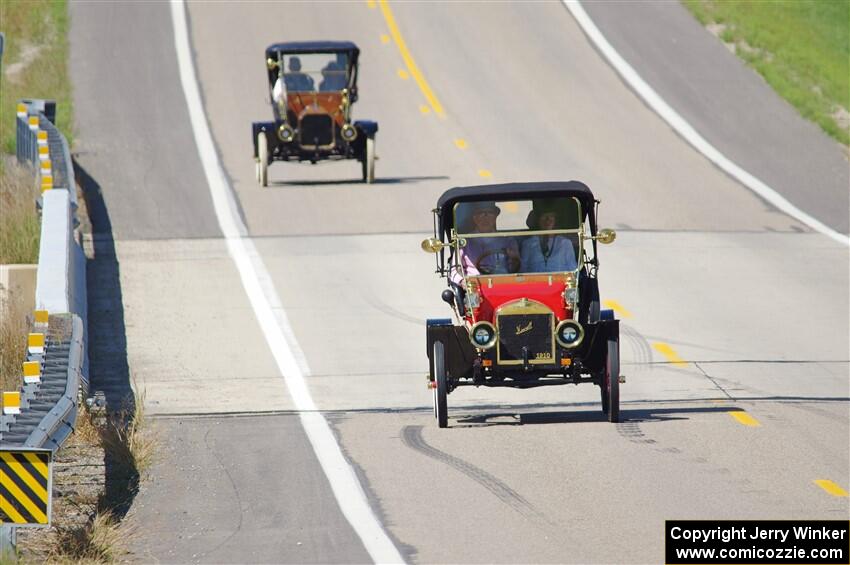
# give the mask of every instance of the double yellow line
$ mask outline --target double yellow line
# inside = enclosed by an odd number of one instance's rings
[[[409,73],[414,79],[434,113],[443,119],[445,116],[445,112],[443,107],[425,79],[412,56],[400,32],[387,0],[378,0],[378,5],[386,22],[393,40],[399,50]],[[372,1],[369,6],[373,6]]]

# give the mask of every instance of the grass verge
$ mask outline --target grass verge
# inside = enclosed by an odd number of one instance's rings
[[[19,532],[19,550],[22,562],[71,564],[92,563],[112,563],[128,560],[128,542],[134,534],[122,521],[138,490],[139,483],[154,460],[157,438],[149,428],[144,411],[144,392],[131,400],[127,408],[111,414],[83,410],[79,413],[75,432],[58,453],[67,461],[67,467],[60,470],[58,460],[54,465],[54,524],[49,530]],[[95,473],[101,480],[96,482],[90,474],[94,461],[100,461],[100,469]],[[24,533],[27,539],[20,540]]]
[[[68,54],[67,33],[69,22],[66,0],[2,0],[0,4],[0,19],[6,38],[6,43],[2,66],[3,77],[0,81],[0,146],[3,152],[13,154],[15,150],[16,120],[15,105],[20,98],[40,98],[57,100],[57,125],[71,145],[71,126],[72,122],[71,90],[67,66]]]
[[[746,1],[712,0],[682,0],[684,5],[696,16],[699,21],[722,39],[743,60],[761,74],[777,93],[788,101],[806,118],[816,123],[828,134],[845,145],[850,144],[850,32],[850,0]]]
[[[40,239],[40,221],[36,208],[39,192],[35,173],[28,168],[19,166],[10,158],[0,177],[0,264],[26,264],[37,263]]]
[[[22,385],[21,366],[26,357],[26,338],[29,326],[29,321],[21,303],[11,293],[7,299],[0,299],[6,301],[0,305],[0,311],[3,315],[0,319],[0,391],[19,391]],[[2,398],[0,398],[0,408],[2,405]]]

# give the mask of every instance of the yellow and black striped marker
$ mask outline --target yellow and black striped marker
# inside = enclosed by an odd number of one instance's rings
[[[51,493],[52,489],[51,454],[50,450],[30,450],[18,448],[7,450],[0,450],[0,523],[5,524],[41,526],[50,524]]]

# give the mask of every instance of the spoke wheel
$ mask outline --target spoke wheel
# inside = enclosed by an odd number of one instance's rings
[[[434,371],[435,385],[433,389],[435,414],[438,423],[438,427],[445,428],[448,426],[447,409],[447,378],[446,373],[444,347],[443,343],[435,340],[432,358],[434,365]]]
[[[258,155],[257,170],[256,175],[260,186],[264,187],[268,186],[268,166],[269,162],[268,141],[266,133],[262,131],[258,133],[257,143]]]
[[[619,404],[619,339],[609,339],[607,343],[607,352],[606,363],[603,382],[603,411],[607,412],[609,422],[616,423],[620,421]],[[605,410],[606,398],[607,400],[607,411]]]
[[[363,181],[368,184],[373,184],[375,177],[375,142],[374,138],[367,138],[365,141],[365,149],[363,159],[361,160]]]

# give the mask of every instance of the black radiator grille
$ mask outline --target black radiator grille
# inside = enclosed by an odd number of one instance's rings
[[[500,315],[497,320],[499,339],[499,355],[500,361],[523,361],[523,347],[528,347],[528,357],[530,361],[552,360],[552,314],[524,314],[512,315]]]
[[[334,123],[330,115],[326,114],[310,114],[302,118],[299,127],[300,142],[302,146],[327,146],[333,144],[334,138]]]

